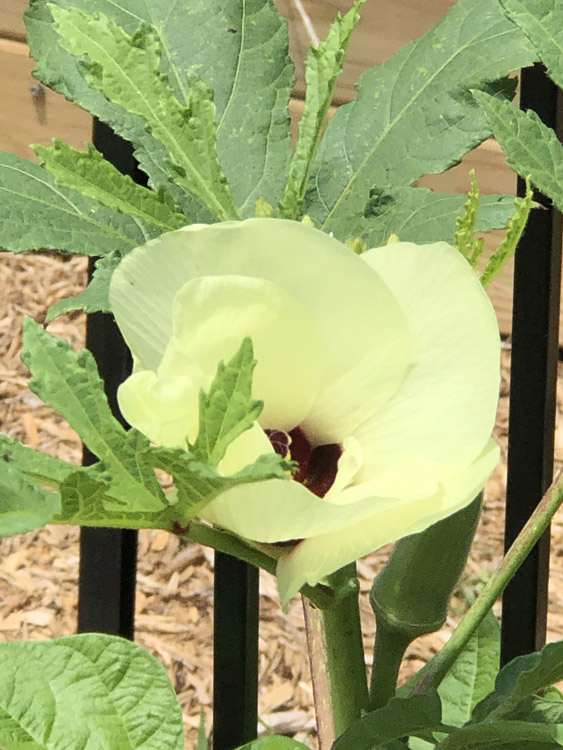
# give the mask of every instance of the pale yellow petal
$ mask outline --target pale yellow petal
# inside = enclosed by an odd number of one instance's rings
[[[407,502],[384,503],[380,506],[375,502],[372,516],[346,528],[306,539],[298,544],[278,563],[277,572],[280,593],[284,607],[288,605],[289,600],[305,583],[315,585],[328,575],[345,565],[371,552],[388,543],[421,531],[464,507],[475,498],[498,461],[499,449],[496,443],[490,439],[486,448],[476,461],[459,474],[450,478],[440,485],[438,492],[432,496]],[[355,506],[345,506],[351,511]]]
[[[251,219],[243,222],[227,222],[209,226],[195,225],[164,235],[127,255],[114,274],[110,291],[111,308],[130,348],[147,369],[156,369],[163,357],[167,341],[172,337],[173,319],[172,302],[175,295],[187,281],[199,277],[231,275],[259,278],[272,282],[308,310],[317,325],[322,343],[329,355],[317,397],[311,407],[306,423],[307,432],[317,443],[342,441],[363,420],[389,399],[399,386],[406,369],[410,343],[410,333],[400,306],[384,282],[356,254],[328,235],[298,222],[272,219]]]
[[[292,480],[275,479],[253,484],[240,485],[227,490],[205,507],[201,515],[202,519],[212,522],[243,537],[259,542],[272,543],[305,538],[342,529],[371,516],[375,506],[396,506],[397,500],[364,496],[351,505],[337,504],[330,495],[320,499],[301,484]]]
[[[159,374],[180,375],[191,362],[195,362],[210,379],[215,375],[219,361],[228,361],[237,351],[245,337],[251,337],[257,363],[253,377],[253,397],[264,401],[264,407],[259,419],[261,426],[290,431],[304,419],[316,397],[324,374],[326,356],[316,323],[307,309],[274,283],[263,279],[226,275],[196,278],[189,281],[178,291],[174,300],[173,333],[159,368]]]
[[[363,466],[364,460],[364,452],[359,442],[354,437],[346,437],[342,444],[342,454],[338,460],[337,469],[337,473],[333,484],[326,495],[326,499],[332,501],[333,498],[341,495],[342,491],[351,484],[358,474]]]
[[[479,455],[491,433],[495,417],[500,375],[500,341],[495,313],[473,270],[457,251],[444,243],[417,245],[410,243],[396,243],[369,251],[361,257],[380,274],[401,303],[413,335],[414,351],[405,379],[392,398],[353,432],[364,448],[366,459],[361,479],[367,482],[382,475],[404,474],[403,480],[396,485],[397,496],[418,494],[419,471],[409,470],[409,460],[414,467],[428,463],[428,479],[434,470],[436,481],[458,471]]]
[[[198,400],[199,384],[186,376],[168,377],[159,377],[152,371],[145,370],[134,373],[119,387],[118,396],[119,407],[127,422],[144,434],[154,443],[168,447],[186,447],[186,439],[193,441],[197,435],[198,425]]]
[[[241,470],[255,461],[259,456],[273,452],[272,446],[267,436],[259,425],[255,423],[252,428],[244,432],[229,445],[225,454],[218,467],[219,471],[226,476],[234,474]]]

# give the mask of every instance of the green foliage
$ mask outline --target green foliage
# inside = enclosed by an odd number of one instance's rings
[[[87,287],[77,295],[63,299],[51,306],[47,313],[46,322],[49,322],[59,315],[74,310],[82,310],[88,313],[100,311],[110,312],[109,297],[109,288],[113,272],[123,257],[121,252],[117,251],[101,258],[96,261],[93,275]]]
[[[534,722],[558,724],[563,724],[563,697],[560,691],[556,687],[552,686],[544,690],[541,695],[531,695],[521,703],[516,712],[515,716],[520,719]]]
[[[454,243],[454,234],[457,218],[463,214],[466,197],[462,194],[444,194],[421,188],[404,187],[381,190],[375,189],[371,191],[370,204],[372,216],[363,237],[370,248],[386,244],[390,234],[397,234],[401,241],[426,242],[444,241]],[[487,195],[481,197],[475,228],[479,231],[488,231],[506,226],[514,210],[513,197],[497,195]]]
[[[199,460],[215,468],[222,459],[229,445],[245,431],[251,428],[263,409],[263,402],[252,399],[252,376],[256,363],[253,354],[253,346],[250,338],[245,338],[236,354],[226,364],[220,361],[217,373],[208,393],[201,391],[199,402],[199,432],[195,443],[189,446],[191,453]]]
[[[563,147],[554,131],[543,124],[537,114],[531,110],[524,112],[508,102],[503,102],[479,92],[474,92],[474,96],[486,114],[489,126],[505,153],[507,164],[524,177],[529,176],[532,183],[538,187],[544,194],[551,198],[558,209],[563,211]]]
[[[255,207],[255,218],[272,218],[274,215],[274,210],[272,206],[266,201],[262,198],[258,198],[256,202]]]
[[[22,445],[19,441],[0,434],[0,458],[8,464],[39,484],[56,490],[61,483],[76,467],[69,463]]]
[[[199,514],[211,502],[223,492],[235,486],[264,481],[270,479],[288,479],[289,463],[276,454],[267,454],[259,457],[251,464],[233,475],[225,476],[215,471],[205,463],[194,460],[192,455],[180,449],[153,448],[143,456],[144,461],[171,474],[174,480],[176,494],[173,505],[162,513],[159,526],[180,533],[185,530],[190,521]]]
[[[237,213],[218,160],[215,141],[216,134],[215,113],[211,90],[193,73],[190,77],[186,105],[182,105],[175,96],[165,76],[159,73],[161,50],[156,36],[147,28],[142,28],[131,36],[105,16],[87,14],[75,8],[67,10],[51,5],[56,31],[60,34],[62,46],[69,52],[78,57],[88,55],[88,62],[81,61],[80,71],[91,86],[100,90],[106,98],[130,112],[141,117],[148,132],[164,146],[172,181],[188,193],[196,197],[211,218],[226,219],[237,218]]]
[[[0,684],[0,745],[7,750],[44,750],[65,750],[70,747],[94,750],[177,750],[183,749],[182,713],[173,688],[164,669],[153,656],[132,642],[109,635],[86,634],[44,642],[0,642],[2,673]]]
[[[481,283],[485,287],[496,278],[506,263],[514,254],[519,241],[525,228],[532,206],[533,191],[530,186],[530,181],[528,176],[526,179],[526,196],[521,200],[515,201],[516,211],[513,217],[509,222],[507,233],[505,238],[491,257],[480,277]]]
[[[351,238],[346,240],[345,245],[354,251],[356,254],[360,255],[368,250],[369,248],[366,242],[359,237]]]
[[[464,207],[464,214],[458,217],[456,223],[457,227],[454,240],[454,245],[475,269],[483,249],[484,241],[473,238],[476,230],[477,213],[479,208],[480,199],[480,193],[478,184],[475,178],[475,173],[472,169],[470,173],[471,183],[471,187],[466,201]]]
[[[332,750],[399,750],[405,746],[400,741],[405,735],[427,735],[432,731],[441,730],[441,708],[439,696],[434,690],[423,694],[403,698],[393,698],[382,708],[367,714],[352,724],[348,730],[336,740]]]
[[[439,24],[422,37],[403,48],[389,60],[366,72],[359,81],[357,100],[340,108],[330,123],[320,145],[304,210],[309,213],[317,226],[344,240],[352,235],[364,233],[369,218],[370,190],[377,186],[407,186],[423,174],[440,172],[455,164],[463,154],[474,147],[488,135],[485,119],[463,91],[466,87],[487,88],[485,83],[531,63],[535,55],[522,32],[503,15],[497,0],[460,0]],[[503,87],[505,94],[513,90],[513,85]]]
[[[309,48],[305,65],[306,95],[304,107],[299,126],[299,136],[291,164],[284,198],[280,206],[280,212],[283,218],[298,219],[305,196],[311,169],[332,99],[334,88],[343,69],[346,53],[352,34],[360,19],[360,10],[366,0],[356,0],[351,10],[343,18],[339,13],[330,28],[326,40]]]
[[[32,372],[31,389],[65,418],[100,461],[89,467],[77,467],[25,447],[13,440],[0,435],[0,449],[6,471],[0,474],[5,504],[3,521],[7,534],[30,530],[48,522],[130,528],[163,528],[180,533],[201,510],[221,493],[234,486],[274,479],[288,479],[293,465],[274,453],[263,455],[237,473],[226,477],[214,469],[233,440],[252,425],[263,405],[251,397],[254,362],[250,338],[245,340],[239,350],[227,364],[221,364],[207,394],[202,394],[200,406],[201,428],[191,453],[183,450],[151,447],[148,440],[137,430],[126,431],[112,415],[92,356],[86,349],[77,355],[67,343],[53,337],[28,317],[24,323],[24,361]],[[160,468],[172,475],[176,488],[165,496],[156,478],[154,468]]]
[[[237,750],[310,750],[307,746],[293,739],[282,736],[264,736],[236,749]]]
[[[198,740],[196,750],[208,750],[208,744],[206,736],[206,725],[205,714],[202,708],[200,715],[200,722],[198,730]]]
[[[217,145],[222,165],[241,215],[252,216],[256,199],[263,196],[275,204],[281,197],[291,156],[288,105],[293,82],[293,66],[288,55],[287,23],[278,14],[271,0],[250,0],[228,4],[221,0],[196,0],[174,5],[172,13],[169,0],[127,0],[117,3],[107,0],[55,0],[58,8],[76,7],[89,13],[103,13],[131,35],[142,24],[153,27],[161,50],[160,71],[166,75],[176,98],[185,107],[188,103],[187,72],[194,69],[214,92],[214,102],[217,109]],[[77,60],[62,50],[47,0],[34,0],[25,16],[32,57],[39,63],[33,74],[46,84],[97,116],[134,145],[141,168],[149,174],[151,186],[165,188],[187,215],[201,221],[197,204],[171,181],[165,151],[156,139],[146,132],[142,119],[125,111],[88,85],[82,77]],[[241,164],[253,166],[241,170]]]
[[[492,610],[472,636],[468,643],[438,688],[438,692],[442,700],[443,718],[444,723],[460,727],[470,720],[472,712],[476,705],[493,690],[500,663],[500,625]]]
[[[452,733],[435,747],[441,750],[491,750],[497,750],[499,745],[507,750],[538,750],[559,748],[563,743],[563,725],[545,725],[529,722],[507,721],[497,721],[473,725],[468,725]]]
[[[563,7],[558,0],[499,0],[507,16],[522,29],[538,52],[541,60],[546,66],[548,75],[552,78],[559,87],[563,87],[563,60],[561,52],[563,44]]]
[[[49,522],[59,509],[60,505],[59,499],[56,494],[37,486],[12,466],[5,453],[0,459],[0,537],[6,537],[18,534],[22,534],[44,525]]]
[[[42,249],[53,249],[92,255],[104,255],[120,248],[125,251],[145,243],[148,238],[135,219],[107,208],[98,201],[71,190],[56,186],[54,179],[45,169],[15,155],[0,152],[0,247],[14,252]]]
[[[176,211],[170,198],[162,191],[157,193],[137,184],[128,176],[122,174],[89,143],[85,153],[71,147],[59,139],[54,139],[54,145],[48,148],[38,145],[33,146],[36,153],[42,160],[42,164],[55,178],[56,184],[72,189],[97,200],[104,205],[122,212],[140,221],[145,235],[151,238],[168,231],[172,231],[190,223],[189,219]]]
[[[517,716],[520,705],[530,696],[549,686],[563,678],[563,640],[544,646],[539,652],[519,657],[513,660],[500,671],[496,680],[495,689],[476,706],[473,715],[473,721],[490,721],[509,718]]]
[[[23,325],[24,350],[21,357],[34,376],[28,385],[42,400],[62,415],[78,433],[86,445],[101,460],[103,469],[111,478],[111,494],[115,510],[128,508],[137,511],[155,511],[165,506],[166,502],[153,471],[142,466],[137,455],[149,447],[149,441],[135,430],[126,431],[111,414],[100,378],[92,355],[86,349],[77,355],[67,343],[51,336],[32,320],[27,318]]]

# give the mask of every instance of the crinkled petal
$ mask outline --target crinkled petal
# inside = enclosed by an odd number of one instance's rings
[[[234,355],[245,337],[251,337],[257,363],[253,376],[253,396],[265,402],[259,421],[263,426],[289,431],[304,419],[316,397],[323,374],[326,356],[315,321],[306,308],[273,282],[244,276],[209,276],[190,280],[177,293],[174,301],[173,332],[158,372],[179,376],[190,362],[195,362],[210,379],[215,375],[219,361],[226,361]]]
[[[186,439],[193,441],[197,435],[198,425],[198,395],[200,383],[186,376],[166,377],[157,377],[156,373],[146,370],[134,373],[119,387],[118,394],[119,407],[127,422],[144,434],[154,443],[168,447],[186,447]]]
[[[243,222],[226,222],[209,226],[195,225],[162,236],[128,254],[113,275],[110,291],[111,308],[129,346],[145,368],[156,370],[163,356],[165,347],[173,332],[173,297],[187,281],[199,277],[230,275],[252,277],[271,281],[306,308],[315,321],[328,357],[317,397],[311,408],[305,425],[308,435],[316,442],[340,442],[363,420],[388,400],[397,389],[405,372],[410,351],[410,333],[400,306],[381,278],[350,250],[326,234],[297,222],[269,219],[250,219]]]
[[[373,505],[376,509],[371,517],[344,529],[306,539],[294,547],[277,565],[278,583],[283,606],[287,607],[290,599],[305,583],[315,585],[328,575],[345,565],[371,552],[388,543],[421,531],[464,507],[475,498],[498,461],[499,447],[493,440],[489,440],[485,450],[467,469],[441,484],[438,492],[432,496],[408,502],[396,502],[390,506],[386,503],[380,509],[376,499]]]
[[[500,342],[495,312],[473,270],[455,249],[443,243],[424,245],[397,243],[368,251],[361,257],[379,273],[401,303],[413,335],[413,358],[403,383],[390,400],[354,432],[365,452],[366,458],[361,480],[367,481],[402,466],[405,473],[404,481],[396,485],[397,496],[403,497],[405,491],[417,493],[418,473],[408,469],[409,461],[428,462],[428,471],[434,470],[436,482],[468,465],[479,455],[492,431],[498,398],[500,371]]]

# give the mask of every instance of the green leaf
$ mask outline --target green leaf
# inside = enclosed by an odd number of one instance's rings
[[[235,750],[310,750],[307,746],[293,739],[282,736],[265,736],[239,747]]]
[[[500,663],[500,628],[498,620],[491,611],[483,621],[438,688],[438,692],[442,700],[442,716],[444,723],[460,727],[468,721],[475,706],[493,690]]]
[[[512,716],[518,709],[520,704],[528,697],[549,686],[563,678],[563,640],[544,646],[539,652],[515,658],[500,671],[496,680],[494,691],[478,704],[473,713],[473,721],[491,721]]]
[[[199,402],[199,431],[194,444],[189,446],[191,451],[197,459],[215,468],[224,456],[229,445],[244,432],[251,428],[263,409],[263,402],[252,399],[252,376],[256,363],[253,354],[253,346],[250,338],[245,338],[235,355],[227,363],[219,362],[217,373],[211,385],[208,393],[201,391]]]
[[[60,508],[60,501],[57,494],[37,487],[6,459],[6,453],[0,462],[0,537],[6,537],[27,532],[43,526],[50,521]]]
[[[474,92],[475,98],[486,115],[489,126],[506,155],[506,163],[524,177],[530,176],[531,182],[546,195],[551,198],[559,210],[563,210],[563,147],[554,131],[543,124],[537,114],[532,110],[523,112],[511,103],[498,100],[480,92]]]
[[[493,281],[501,271],[508,260],[514,255],[517,246],[524,231],[533,203],[533,193],[528,176],[526,179],[526,196],[521,200],[515,200],[516,211],[509,223],[507,233],[505,238],[491,257],[480,277],[481,283],[485,287]]]
[[[176,501],[170,508],[162,512],[162,517],[159,522],[162,528],[170,529],[177,533],[182,533],[191,520],[199,514],[211,502],[223,492],[235,486],[275,479],[288,480],[291,463],[272,453],[258,457],[256,461],[233,475],[225,476],[218,473],[205,463],[196,460],[191,454],[180,449],[152,448],[142,458],[152,466],[161,469],[172,475],[177,493]]]
[[[317,227],[344,239],[363,232],[370,190],[376,186],[407,186],[423,174],[441,172],[456,163],[466,153],[488,136],[485,120],[467,92],[468,88],[488,88],[486,83],[533,62],[535,53],[523,33],[502,14],[498,0],[460,0],[440,22],[424,36],[403,48],[389,60],[366,72],[359,81],[357,100],[340,108],[329,124],[319,149],[305,208]],[[508,94],[507,84],[500,84]]]
[[[511,750],[518,750],[526,748],[530,750],[540,750],[544,748],[559,748],[563,743],[563,725],[548,725],[529,722],[511,721],[488,721],[481,724],[474,724],[466,726],[453,732],[445,739],[436,746],[440,750],[496,750],[499,746]]]
[[[292,63],[288,55],[287,23],[280,16],[271,0],[250,0],[227,4],[222,0],[192,0],[172,5],[159,0],[56,0],[60,8],[76,7],[91,13],[102,12],[132,35],[140,24],[151,25],[158,37],[162,52],[161,71],[166,75],[177,99],[186,106],[188,97],[187,72],[194,68],[213,91],[218,120],[217,144],[221,162],[242,217],[252,216],[256,199],[262,196],[275,205],[281,198],[291,156],[288,105],[294,80]],[[198,207],[168,179],[164,148],[146,132],[142,120],[105,99],[101,93],[89,87],[80,74],[77,61],[62,49],[46,0],[32,0],[31,8],[26,12],[26,24],[32,57],[39,62],[34,75],[107,123],[117,132],[135,145],[140,166],[150,177],[150,186],[166,188],[187,214],[201,220],[194,212]]]
[[[299,136],[290,168],[288,181],[280,210],[282,217],[298,220],[305,196],[313,161],[322,132],[326,123],[326,116],[332,100],[333,92],[344,65],[346,52],[353,32],[360,19],[360,10],[366,0],[356,0],[351,10],[343,17],[338,13],[335,22],[331,25],[326,40],[309,48],[305,65],[306,95],[304,107],[299,126]]]
[[[48,310],[46,318],[47,323],[59,315],[75,310],[82,310],[87,313],[91,313],[99,311],[110,312],[109,297],[109,288],[113,272],[124,256],[119,252],[115,252],[96,260],[95,269],[89,284],[82,292],[69,298],[63,299],[51,306]]]
[[[77,192],[56,186],[54,178],[42,167],[12,154],[0,152],[0,247],[15,252],[42,249],[54,249],[90,255],[104,255],[120,248],[124,252],[145,243],[148,238],[137,221],[104,206],[99,202]]]
[[[548,74],[559,87],[563,87],[563,8],[558,0],[501,0],[501,5],[510,19],[522,29],[537,50],[540,60],[545,64]]]
[[[454,245],[475,269],[475,267],[482,251],[482,244],[475,240],[474,235],[476,228],[476,222],[479,205],[480,193],[474,170],[470,170],[471,186],[464,207],[464,212],[462,216],[458,217],[456,224],[457,227],[454,240]]]
[[[202,708],[200,712],[200,721],[198,731],[198,740],[196,750],[208,750],[208,744],[206,734],[206,726],[205,713]]]
[[[78,468],[67,476],[60,485],[61,505],[61,512],[53,519],[53,523],[79,525],[100,525],[100,521],[109,526],[113,526],[111,522],[115,516],[122,519],[126,516],[131,516],[125,510],[116,513],[110,509],[116,504],[111,497],[111,484],[96,477],[97,472],[92,471],[88,468]],[[125,522],[124,527],[128,527]]]
[[[82,152],[73,148],[59,139],[54,139],[53,147],[33,146],[35,152],[42,160],[42,164],[55,178],[56,184],[73,189],[96,200],[112,209],[116,209],[137,219],[142,224],[144,233],[151,238],[168,231],[172,231],[190,223],[189,219],[176,211],[169,197],[161,191],[157,193],[137,184],[128,176],[123,174],[107,160],[103,156],[92,144],[88,144],[88,151]]]
[[[541,696],[536,695],[530,696],[521,703],[514,715],[515,718],[527,721],[551,724],[563,724],[563,697],[560,691],[553,686],[546,689]]]
[[[389,188],[371,191],[371,210],[375,218],[371,219],[364,237],[370,248],[386,244],[391,234],[397,234],[401,241],[426,242],[445,241],[453,244],[457,218],[463,214],[466,196],[462,194],[440,194],[424,188]],[[487,195],[481,197],[476,223],[476,230],[485,231],[505,227],[514,213],[514,196]]]
[[[57,489],[63,480],[71,473],[76,470],[76,466],[23,445],[19,441],[0,434],[0,459],[29,478],[44,486]],[[4,464],[0,463],[0,467]]]
[[[125,431],[111,413],[93,357],[86,349],[77,355],[66,342],[51,336],[30,318],[25,318],[23,326],[24,351],[21,358],[34,376],[28,386],[46,403],[61,414],[78,433],[86,445],[101,460],[111,486],[111,494],[116,509],[140,512],[160,510],[167,503],[153,471],[142,465],[138,456],[150,446],[148,440],[136,430]]]
[[[347,731],[337,739],[333,746],[333,750],[385,750],[385,745],[410,734],[418,734],[441,729],[441,708],[439,696],[435,691],[430,691],[424,694],[416,695],[405,698],[392,698],[385,707],[369,713],[353,723]]]
[[[165,76],[159,73],[161,50],[156,36],[145,26],[131,36],[104,15],[93,16],[74,8],[64,10],[51,3],[50,8],[63,48],[77,57],[87,55],[89,61],[81,63],[80,69],[85,79],[108,99],[132,113],[141,117],[148,132],[165,147],[172,181],[198,199],[211,216],[221,220],[237,218],[237,213],[217,156],[215,144],[216,131],[215,112],[211,90],[194,74],[190,75],[186,106],[182,105],[175,96]]]
[[[173,688],[163,667],[146,651],[132,642],[113,636],[98,634],[85,634],[44,642],[0,642],[1,675],[0,680],[0,745],[7,750],[44,750],[66,750],[71,747],[86,750],[178,750],[183,749],[182,713]]]

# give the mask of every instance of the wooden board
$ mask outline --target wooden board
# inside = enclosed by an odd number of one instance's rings
[[[67,101],[62,97],[41,86],[30,76],[35,63],[29,58],[27,47],[19,42],[0,40],[0,149],[28,158],[33,158],[33,153],[28,147],[32,143],[50,144],[53,137],[57,135],[76,147],[83,148],[85,141],[91,139],[92,117]]]
[[[0,0],[0,36],[19,39],[25,39],[25,27],[23,21],[23,14],[29,4],[28,0]]]
[[[454,4],[456,0],[397,0],[393,2],[378,0],[367,0],[362,10],[362,18],[348,49],[346,65],[335,94],[335,104],[351,100],[355,92],[355,83],[362,72],[389,57],[410,41],[422,35],[440,20]],[[295,92],[302,95],[304,88],[303,61],[311,42],[294,0],[277,0],[276,4],[282,14],[290,21],[290,51],[295,62],[298,81]],[[345,13],[352,5],[351,0],[301,0],[319,38],[325,38],[330,24],[338,11]]]

